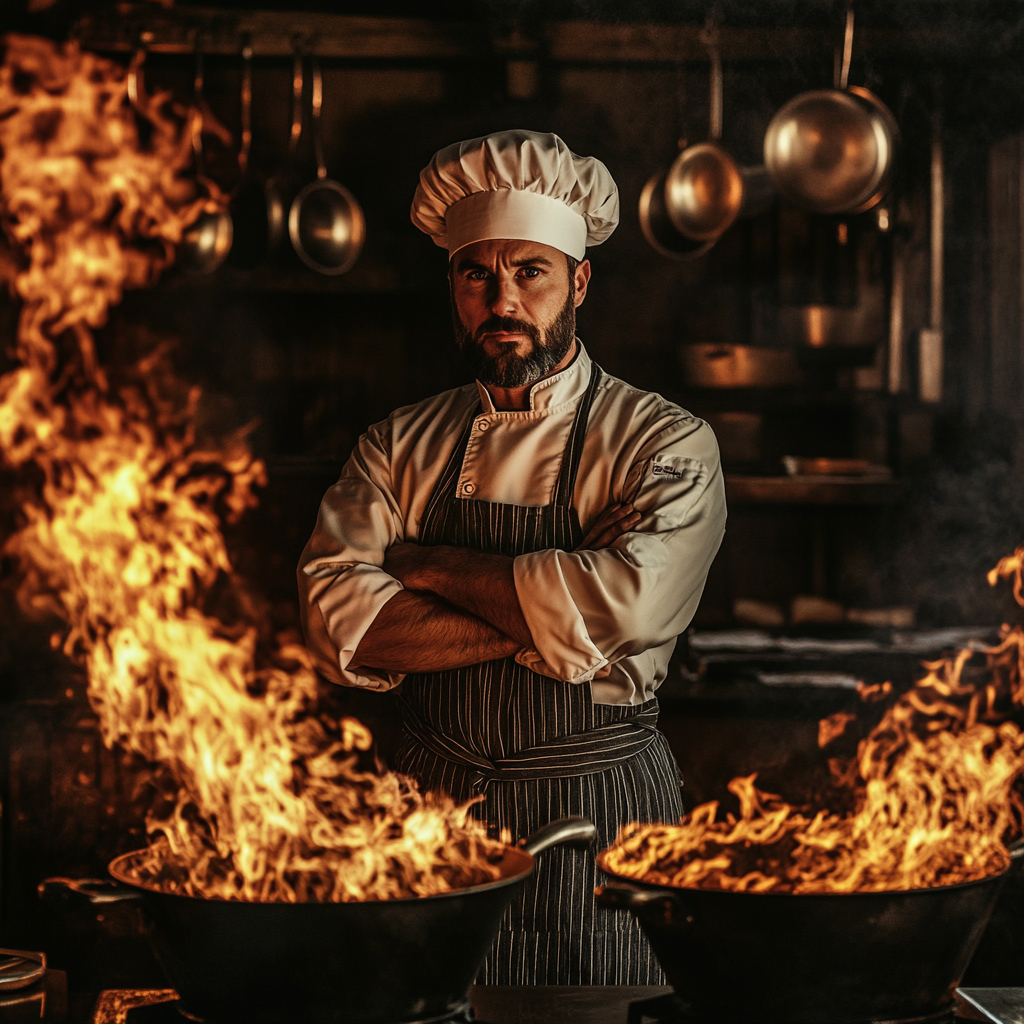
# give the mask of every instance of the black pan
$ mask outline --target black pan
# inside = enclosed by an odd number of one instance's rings
[[[977,881],[935,888],[873,893],[825,894],[746,893],[657,886],[609,874],[616,881],[597,890],[599,905],[627,909],[637,916],[672,986],[696,1021],[715,1020],[717,1024],[866,1024],[873,1022],[925,1021],[952,1013],[955,990],[980,940],[1007,872]]]
[[[592,843],[597,831],[588,819],[575,817],[552,822],[516,848],[506,848],[498,881],[429,897],[346,903],[261,903],[208,899],[157,892],[134,884],[126,872],[139,851],[117,857],[108,868],[120,886],[101,880],[49,879],[40,884],[40,895],[79,893],[95,904],[139,898],[153,921],[151,942],[170,982],[181,998],[181,1008],[191,1015],[221,1024],[379,1024],[443,1019],[468,1008],[468,992],[495,937],[502,916],[517,890],[533,871],[536,855],[558,842]]]

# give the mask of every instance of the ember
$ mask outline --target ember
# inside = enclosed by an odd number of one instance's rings
[[[53,641],[84,666],[104,739],[157,764],[173,783],[173,794],[149,816],[150,852],[136,861],[139,883],[188,894],[243,900],[357,900],[433,894],[497,877],[501,848],[469,814],[469,807],[418,792],[405,778],[360,769],[357,756],[373,742],[361,723],[316,715],[317,680],[303,647],[279,640],[264,657],[259,641],[269,630],[249,601],[229,624],[205,611],[213,586],[232,570],[220,524],[251,507],[265,471],[239,438],[215,452],[198,448],[191,425],[199,393],[177,400],[183,388],[156,354],[116,388],[96,359],[93,333],[126,288],[150,285],[170,262],[185,227],[224,199],[214,191],[199,195],[189,171],[192,112],[176,109],[165,92],[146,97],[139,77],[76,47],[9,35],[0,76],[0,195],[5,232],[20,254],[11,282],[22,303],[17,342],[19,365],[0,379],[0,452],[22,482],[23,525],[4,545],[23,570],[20,602],[28,614],[61,617],[70,627]]]
[[[1024,628],[1004,626],[999,645],[966,649],[953,656],[925,664],[927,674],[886,709],[880,721],[859,744],[853,761],[830,760],[834,781],[854,793],[853,812],[845,814],[799,809],[755,787],[756,775],[732,780],[729,787],[740,803],[739,814],[720,815],[717,801],[699,806],[678,825],[632,825],[622,830],[615,844],[600,855],[599,864],[610,872],[659,884],[739,891],[807,893],[904,890],[977,880],[1005,869],[1009,862],[1004,840],[1021,832],[1024,802],[1017,784],[1024,770],[1024,734],[1010,716],[1024,704]],[[988,574],[990,584],[1012,577],[1016,600],[1024,607],[1024,545]],[[848,716],[833,716],[819,725],[820,746],[833,742],[849,724]],[[886,698],[891,686],[865,688],[861,695],[867,703]]]

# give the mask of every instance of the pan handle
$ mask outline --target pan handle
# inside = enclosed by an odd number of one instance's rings
[[[37,888],[37,893],[41,899],[48,901],[76,896],[98,905],[142,899],[142,893],[132,888],[109,880],[92,878],[74,879],[59,877],[51,877],[40,882]]]
[[[1007,846],[1007,852],[1011,861],[1017,861],[1024,858],[1024,836]]]
[[[657,925],[677,927],[684,924],[688,925],[693,923],[693,917],[683,905],[676,894],[663,889],[657,890],[641,889],[622,884],[609,884],[595,888],[596,901],[599,906],[617,909],[627,909],[634,913],[641,921]]]
[[[592,822],[585,817],[573,816],[556,820],[539,829],[522,843],[522,849],[534,856],[555,845],[563,843],[571,843],[575,845],[589,845],[596,839],[597,831]]]

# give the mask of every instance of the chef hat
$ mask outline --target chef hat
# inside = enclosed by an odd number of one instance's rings
[[[531,240],[552,246],[579,260],[584,258],[586,246],[602,243],[618,226],[618,190],[606,166],[595,158],[575,156],[557,135],[520,130],[511,130],[457,143],[440,150],[422,172],[410,211],[413,223],[451,253],[476,241],[499,238]]]

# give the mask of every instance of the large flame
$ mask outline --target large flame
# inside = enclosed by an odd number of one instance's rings
[[[150,285],[170,262],[185,227],[222,197],[198,193],[189,171],[191,113],[175,108],[165,92],[147,97],[122,67],[76,48],[8,35],[0,75],[0,196],[5,229],[19,260],[11,281],[21,301],[16,367],[0,379],[0,452],[23,483],[23,523],[4,545],[22,567],[21,606],[34,616],[58,615],[70,628],[54,642],[85,666],[103,737],[160,766],[174,788],[149,814],[150,854],[135,863],[139,881],[169,890],[224,898],[283,901],[377,899],[430,894],[497,877],[501,848],[462,807],[441,796],[422,795],[403,777],[359,769],[358,756],[372,741],[360,722],[316,714],[317,680],[306,651],[296,643],[278,642],[265,658],[258,654],[267,627],[247,603],[229,624],[206,611],[214,585],[232,570],[220,524],[252,506],[265,472],[238,437],[220,450],[200,450],[191,428],[198,391],[186,399],[158,353],[115,386],[97,362],[93,334],[126,288]]]
[[[616,874],[667,885],[759,892],[780,891],[803,893],[901,890],[973,881],[1005,869],[1009,862],[1004,840],[1020,832],[1024,806],[1018,784],[1024,771],[1024,733],[1010,717],[1024,705],[1024,629],[1004,625],[1000,643],[992,647],[972,647],[925,665],[926,673],[909,691],[891,701],[881,719],[859,743],[852,761],[830,760],[834,780],[854,796],[849,814],[802,810],[755,788],[756,775],[734,779],[728,787],[739,800],[739,814],[721,814],[717,801],[701,805],[676,825],[628,825],[600,859],[601,866]],[[989,572],[989,583],[1012,577],[1016,600],[1024,606],[1024,545]],[[854,716],[839,714],[819,723],[819,743],[823,748],[840,736]],[[868,701],[890,698],[891,685],[863,687],[862,698]]]

